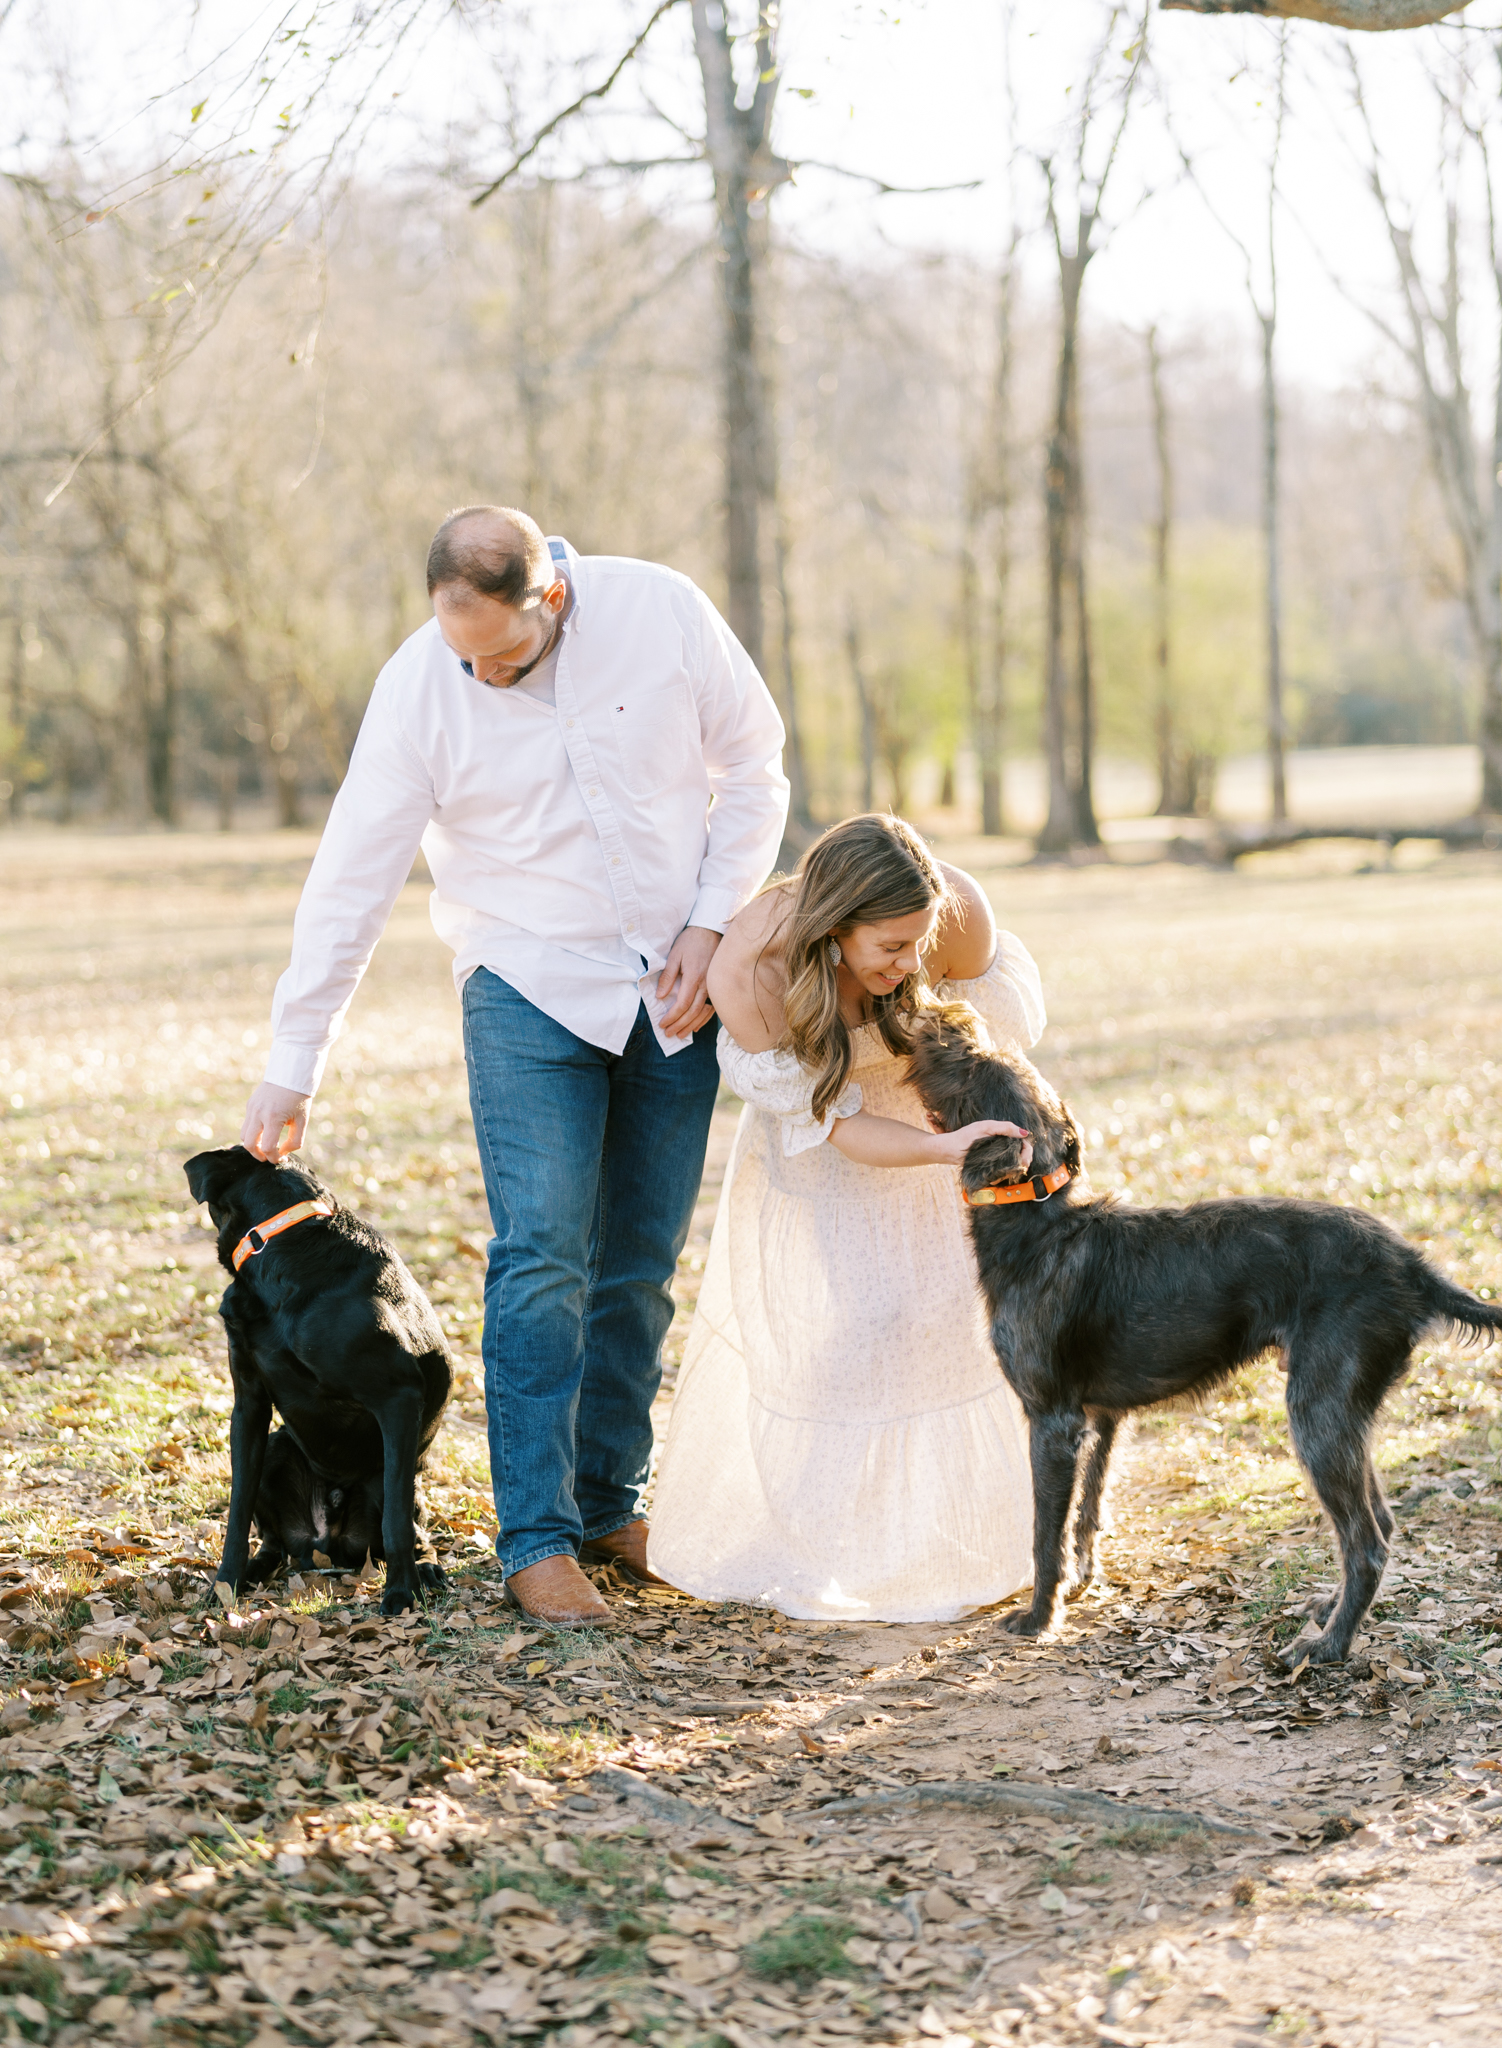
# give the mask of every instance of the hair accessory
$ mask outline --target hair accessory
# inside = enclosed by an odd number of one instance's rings
[[[828,943],[828,955],[832,965],[838,966],[842,959],[842,951],[837,941],[831,937]]]

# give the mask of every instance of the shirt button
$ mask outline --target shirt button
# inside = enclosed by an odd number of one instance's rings
[[[629,934],[636,930],[636,925],[635,920],[627,923],[626,929]]]
[[[572,718],[566,719],[566,725],[568,729],[573,729],[576,721]]]
[[[590,786],[587,791],[587,795],[592,799],[598,795],[598,788],[594,786]]]
[[[612,857],[611,864],[614,867],[619,867],[621,864],[621,857]]]

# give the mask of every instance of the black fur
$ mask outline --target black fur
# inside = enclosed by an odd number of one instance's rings
[[[1270,1349],[1281,1354],[1292,1440],[1335,1530],[1344,1572],[1340,1591],[1315,1612],[1324,1633],[1297,1652],[1316,1664],[1343,1660],[1380,1583],[1394,1524],[1369,1457],[1372,1426],[1382,1400],[1407,1369],[1414,1344],[1425,1331],[1443,1323],[1477,1340],[1502,1328],[1502,1312],[1447,1280],[1388,1225],[1358,1209],[1287,1199],[1221,1199],[1179,1208],[1136,1208],[1091,1194],[1077,1177],[1049,1200],[972,1209],[970,1225],[997,1355],[1030,1420],[1034,1497],[1034,1592],[1030,1608],[1007,1621],[1014,1634],[1036,1635],[1051,1623],[1061,1582],[1069,1512],[1078,1491],[1070,1594],[1085,1590],[1093,1574],[1101,1495],[1114,1437],[1126,1413],[1177,1397],[1203,1394]],[[1013,1122],[1032,1133],[1032,1175],[1082,1163],[1079,1132],[1066,1106],[1024,1057],[981,1048],[953,1015],[927,1026],[911,1062],[911,1081],[938,1124],[950,1130],[984,1117]],[[1021,1179],[1021,1141],[994,1137],[971,1147],[961,1171],[966,1191]]]
[[[338,1564],[362,1564],[367,1553],[387,1566],[382,1613],[398,1613],[446,1582],[436,1562],[417,1559],[416,1477],[450,1394],[453,1365],[437,1315],[391,1246],[348,1210],[304,1221],[272,1239],[233,1276],[221,1300],[235,1398],[230,1427],[232,1484],[224,1553],[217,1578],[235,1591],[268,1578],[288,1554],[310,1564],[315,1548]],[[217,1230],[219,1262],[233,1275],[233,1250],[251,1227],[304,1200],[330,1195],[313,1174],[298,1165],[270,1165],[238,1146],[198,1154],[183,1167],[193,1196],[207,1205]],[[252,1519],[263,1541],[256,1557],[248,1556]],[[285,1424],[268,1441],[274,1406]]]

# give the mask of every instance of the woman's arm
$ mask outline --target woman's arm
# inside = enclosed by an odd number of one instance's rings
[[[1013,1124],[990,1119],[980,1120],[952,1132],[924,1131],[899,1120],[862,1112],[836,1120],[826,1139],[850,1160],[872,1167],[895,1168],[943,1164],[959,1166],[971,1146],[984,1138],[1003,1135],[1024,1140],[1022,1171],[1025,1175],[1033,1155],[1028,1133]]]
[[[945,863],[939,863],[951,893],[924,957],[925,972],[931,987],[946,979],[973,979],[985,974],[996,953],[996,928],[990,904],[979,884],[967,872]]]
[[[734,1040],[747,1052],[755,1054],[774,1050],[780,1042],[785,1020],[781,1000],[781,956],[776,937],[787,908],[786,892],[778,887],[753,898],[728,925],[707,972],[707,996]]]

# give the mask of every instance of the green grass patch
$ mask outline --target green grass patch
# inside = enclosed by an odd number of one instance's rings
[[[1245,1610],[1245,1620],[1254,1626],[1278,1619],[1285,1604],[1320,1574],[1329,1570],[1329,1557],[1309,1546],[1303,1546],[1277,1561],[1262,1575],[1265,1583],[1248,1601]]]
[[[1198,1822],[1188,1818],[1184,1821],[1143,1819],[1103,1830],[1098,1839],[1099,1847],[1139,1853],[1152,1853],[1171,1848],[1198,1845],[1205,1840],[1205,1831]]]
[[[789,1982],[806,1989],[825,1976],[858,1974],[857,1968],[844,1953],[844,1943],[859,1932],[855,1925],[846,1919],[799,1914],[754,1941],[745,1952],[745,1964],[752,1974],[776,1982]]]
[[[533,1775],[544,1776],[585,1770],[619,1748],[618,1740],[609,1730],[586,1718],[587,1710],[580,1708],[581,1724],[571,1724],[550,1730],[533,1729],[528,1733],[525,1750],[525,1766]]]
[[[314,1695],[296,1681],[288,1680],[266,1699],[270,1713],[283,1716],[299,1714],[312,1705]]]

